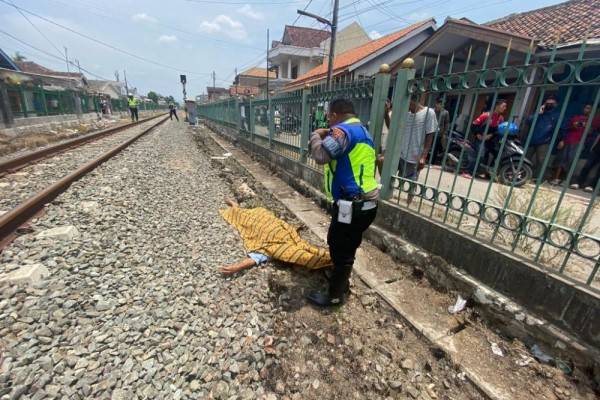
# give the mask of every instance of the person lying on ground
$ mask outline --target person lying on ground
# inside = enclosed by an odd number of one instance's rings
[[[220,211],[223,218],[237,229],[244,242],[244,246],[248,253],[248,257],[236,263],[223,266],[218,270],[224,274],[229,275],[267,262],[272,259],[314,270],[332,266],[331,258],[327,249],[313,246],[300,237],[296,228],[278,218],[271,212],[261,207],[249,209],[241,208],[235,201],[227,199],[228,208]]]

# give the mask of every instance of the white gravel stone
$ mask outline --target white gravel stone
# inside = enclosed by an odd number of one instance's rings
[[[36,232],[67,226],[77,227],[79,234],[76,240],[32,240],[27,234],[18,238],[0,254],[0,272],[8,272],[22,265],[43,263],[51,273],[42,287],[23,292],[17,285],[0,289],[0,315],[11,339],[5,343],[2,356],[13,364],[8,370],[11,388],[26,387],[23,398],[33,398],[33,387],[27,380],[49,369],[52,379],[43,390],[53,398],[149,398],[154,399],[197,398],[262,398],[267,391],[260,371],[277,356],[265,354],[262,344],[266,336],[273,336],[273,316],[276,311],[269,296],[268,269],[255,268],[232,279],[224,279],[218,271],[219,266],[241,259],[246,255],[238,235],[218,214],[224,199],[232,196],[231,189],[219,174],[222,170],[198,147],[182,124],[167,123],[78,181],[46,208],[46,212],[31,223]],[[96,206],[87,207],[87,202],[96,202],[100,212],[86,212]]]
[[[11,272],[3,277],[0,277],[0,282],[8,282],[14,284],[19,284],[23,283],[32,285],[40,283],[44,279],[50,275],[49,271],[43,264],[37,263],[36,264],[26,265],[21,266],[16,270]]]
[[[37,234],[36,237],[38,239],[54,239],[58,240],[71,241],[79,236],[79,232],[75,226],[62,226],[54,228],[45,230]]]

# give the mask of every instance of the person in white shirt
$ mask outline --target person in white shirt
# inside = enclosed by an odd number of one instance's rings
[[[432,145],[433,138],[438,126],[435,109],[423,106],[419,101],[419,95],[413,94],[410,100],[409,109],[405,116],[406,120],[403,133],[401,131],[400,161],[398,167],[399,176],[415,181],[418,180],[419,172],[426,165],[428,155]],[[382,164],[384,156],[391,116],[391,104],[386,102],[385,126],[386,128],[382,135],[382,146],[379,158],[381,164]]]

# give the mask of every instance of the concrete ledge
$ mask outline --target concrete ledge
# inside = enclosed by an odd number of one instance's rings
[[[538,340],[554,347],[557,351],[591,365],[593,361],[600,362],[598,351],[600,347],[600,295],[555,274],[550,273],[513,255],[504,253],[486,244],[464,235],[438,223],[387,202],[382,202],[375,225],[367,232],[367,237],[377,246],[404,263],[422,268],[432,283],[442,289],[453,289],[472,295],[480,288],[485,292],[493,294],[487,304],[479,304],[485,315],[501,323],[497,326],[507,334],[525,341]],[[317,200],[321,205],[325,204],[323,195],[314,187],[320,187],[322,175],[310,168],[239,137],[235,130],[208,122],[207,126],[219,133],[227,136],[260,161],[264,162],[287,183],[301,193]],[[456,265],[469,275],[463,273],[451,265]]]

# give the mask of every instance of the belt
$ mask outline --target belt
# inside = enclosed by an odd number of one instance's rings
[[[378,206],[378,204],[377,200],[369,200],[367,201],[353,201],[355,211],[358,207],[361,211],[366,211],[374,209]],[[333,205],[337,208],[338,206],[337,201]]]
[[[371,200],[369,201],[364,201],[362,206],[361,210],[365,211],[370,210],[376,208],[378,204],[376,200]]]

